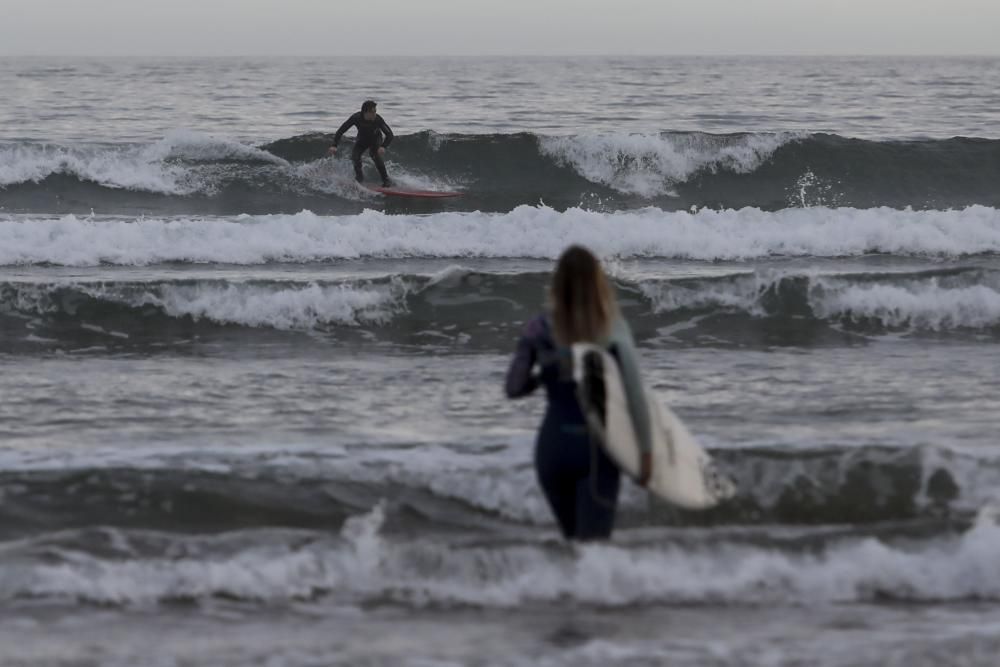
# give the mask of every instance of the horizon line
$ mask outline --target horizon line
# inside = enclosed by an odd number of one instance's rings
[[[477,54],[441,53],[414,54],[408,53],[369,55],[341,54],[304,54],[282,53],[256,54],[243,53],[239,54],[179,54],[157,53],[139,54],[109,53],[105,54],[71,53],[0,53],[0,58],[159,58],[185,59],[214,58],[220,59],[233,58],[340,58],[356,60],[380,60],[398,58],[469,58],[473,59],[492,58],[703,58],[1000,58],[1000,53],[803,53],[618,53],[568,53],[481,53]]]

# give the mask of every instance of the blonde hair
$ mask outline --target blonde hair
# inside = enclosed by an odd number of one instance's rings
[[[608,337],[612,321],[618,312],[615,294],[597,258],[587,249],[578,245],[572,245],[564,251],[558,261],[550,287],[549,295],[552,312],[553,333],[557,343],[568,345],[579,342],[598,342]]]

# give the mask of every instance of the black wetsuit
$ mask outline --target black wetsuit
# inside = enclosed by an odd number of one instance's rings
[[[368,150],[384,183],[388,184],[389,180],[385,165],[377,150],[380,147],[387,148],[395,136],[392,131],[381,116],[376,114],[374,120],[369,121],[364,118],[363,112],[358,111],[346,120],[337,131],[334,138],[334,146],[338,145],[344,133],[353,126],[357,128],[357,135],[351,158],[353,163],[357,182],[363,182],[361,159],[363,153]]]
[[[576,397],[569,349],[555,345],[547,317],[539,316],[526,324],[507,375],[505,391],[509,398],[525,397],[543,383],[547,393],[547,409],[536,440],[535,465],[540,484],[566,538],[580,540],[606,539],[610,537],[614,522],[620,483],[619,470],[601,447],[589,437],[584,417]],[[531,372],[536,363],[540,370],[538,376]]]

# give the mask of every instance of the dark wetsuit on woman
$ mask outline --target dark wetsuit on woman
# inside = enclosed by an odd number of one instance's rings
[[[362,154],[368,150],[385,185],[389,185],[389,180],[386,167],[378,152],[379,147],[387,148],[395,135],[380,115],[376,114],[374,120],[369,121],[364,118],[363,112],[358,111],[346,120],[337,131],[334,138],[334,146],[338,145],[342,137],[352,126],[357,128],[357,135],[351,157],[354,167],[357,182],[363,182],[363,175],[361,162]]]
[[[542,315],[528,322],[524,329],[508,372],[505,391],[509,399],[529,395],[542,383],[546,389],[548,405],[536,442],[535,464],[540,484],[566,538],[580,540],[606,539],[610,537],[613,528],[620,483],[619,470],[600,445],[589,437],[584,417],[576,397],[570,350],[555,343],[547,316]],[[647,452],[649,445],[649,418],[638,375],[634,345],[629,327],[623,319],[617,317],[606,344],[619,362],[633,420],[640,441]],[[536,364],[540,370],[537,375],[531,372]]]

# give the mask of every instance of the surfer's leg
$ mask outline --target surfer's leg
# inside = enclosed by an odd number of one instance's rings
[[[352,150],[351,158],[354,168],[356,180],[359,182],[363,182],[362,160],[362,156],[366,146],[360,142],[356,142]]]
[[[536,473],[544,494],[558,522],[561,532],[566,539],[573,539],[576,534],[576,478],[570,474],[560,453],[561,447],[559,442],[546,438],[545,427],[536,444],[535,455]]]
[[[544,493],[557,520],[563,537],[567,539],[576,539],[577,535],[576,518],[575,487],[573,480],[552,476],[544,478],[540,474],[539,479]]]
[[[390,181],[388,176],[386,167],[382,158],[378,153],[378,146],[371,147],[370,154],[375,165],[382,179],[384,186],[390,186]]]
[[[576,520],[577,540],[594,540],[609,539],[613,530],[620,484],[620,472],[604,451],[595,443],[591,443],[593,467],[589,474],[578,482],[576,496]]]

